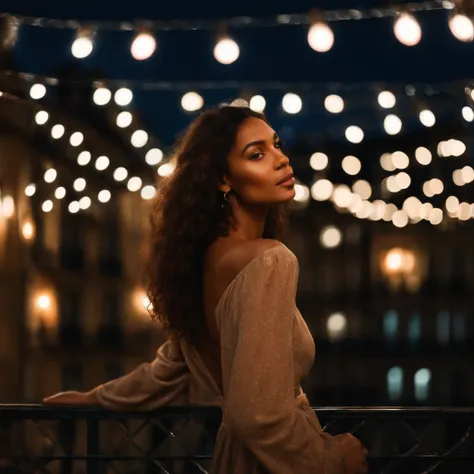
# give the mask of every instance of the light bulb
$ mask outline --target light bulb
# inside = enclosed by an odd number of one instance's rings
[[[195,92],[191,91],[183,95],[181,99],[181,107],[185,110],[191,112],[197,111],[203,107],[204,103],[202,96]]]
[[[402,127],[402,122],[400,118],[396,115],[392,114],[385,116],[384,123],[384,128],[387,134],[391,135],[395,135],[397,134],[401,131]]]
[[[300,96],[296,94],[292,93],[286,93],[282,100],[282,107],[284,111],[290,114],[296,114],[300,112],[302,108],[302,100]]]
[[[396,20],[394,26],[394,33],[397,39],[403,44],[407,46],[414,46],[418,44],[421,39],[422,35],[422,31],[420,25],[414,16],[410,14],[406,13],[402,13]]]
[[[132,122],[132,114],[128,111],[123,111],[118,114],[116,119],[116,123],[119,128],[125,128],[129,126]]]
[[[318,52],[326,52],[330,50],[333,46],[334,42],[334,34],[332,30],[327,23],[323,22],[315,22],[310,28],[308,32],[307,39],[308,43],[312,49]]]
[[[32,85],[30,89],[30,97],[33,99],[37,100],[43,98],[46,94],[46,87],[42,84],[37,83],[37,84]]]
[[[436,120],[434,113],[430,110],[426,109],[420,112],[419,117],[420,121],[423,125],[427,127],[431,127],[435,124]]]
[[[121,88],[116,91],[114,95],[114,99],[117,105],[122,106],[126,106],[130,104],[133,99],[133,94],[131,90],[127,88]]]
[[[102,87],[96,89],[93,95],[93,100],[96,105],[103,106],[110,102],[112,95],[110,90],[106,88]]]
[[[134,39],[131,46],[131,53],[134,59],[139,60],[143,60],[147,59],[155,52],[156,48],[156,41],[154,37],[149,33],[139,33]]]
[[[249,104],[249,108],[257,112],[263,112],[266,106],[266,102],[265,98],[261,95],[254,95],[250,100]]]
[[[49,119],[49,115],[47,111],[41,110],[42,111],[38,111],[35,116],[35,120],[36,124],[40,125],[44,125],[48,120]]]
[[[456,14],[450,18],[449,23],[449,27],[453,35],[459,40],[465,42],[469,42],[473,40],[474,36],[474,26],[470,18],[465,15],[461,14]]]
[[[237,43],[232,39],[228,37],[224,37],[218,41],[214,48],[214,56],[216,60],[222,64],[227,65],[232,63],[236,61],[240,54],[240,49]]]
[[[383,91],[379,93],[378,98],[378,102],[381,107],[387,109],[393,108],[395,106],[396,102],[396,98],[394,94],[392,92],[388,91]]]
[[[82,32],[78,34],[71,47],[71,52],[74,57],[80,59],[84,59],[92,53],[93,49],[93,44],[92,37],[86,32],[82,33]]]

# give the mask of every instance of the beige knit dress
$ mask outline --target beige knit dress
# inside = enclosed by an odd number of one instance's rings
[[[164,406],[185,404],[216,405],[222,407],[222,423],[218,432],[210,474],[344,474],[345,468],[337,440],[324,432],[299,383],[308,373],[314,361],[315,349],[313,338],[295,303],[298,274],[298,263],[294,254],[283,244],[279,243],[261,254],[246,265],[226,289],[217,306],[215,313],[221,341],[222,372],[224,393],[220,393],[218,386],[195,349],[184,341],[178,343],[168,340],[158,349],[156,359],[150,363],[142,364],[129,374],[98,387],[97,392],[100,403],[105,408],[116,410],[150,410]]]

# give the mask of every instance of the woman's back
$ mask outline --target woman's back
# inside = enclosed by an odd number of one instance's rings
[[[225,238],[218,238],[207,250],[204,261],[203,278],[203,288],[204,314],[208,337],[200,343],[196,349],[222,392],[222,375],[220,338],[216,318],[216,308],[233,281],[246,266],[263,251],[278,245],[278,241],[267,239],[260,239],[238,243]]]

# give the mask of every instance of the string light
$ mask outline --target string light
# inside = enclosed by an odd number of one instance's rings
[[[249,104],[249,108],[257,112],[262,113],[265,109],[266,105],[266,101],[264,97],[261,95],[255,95],[250,99]]]
[[[148,186],[144,186],[141,191],[141,196],[144,200],[148,200],[152,199],[155,195],[156,194],[156,190],[154,186],[150,185],[146,185]]]
[[[323,170],[328,166],[329,160],[327,155],[323,153],[319,152],[317,152],[312,154],[310,158],[310,164],[311,168],[317,171],[319,171]]]
[[[36,185],[34,184],[29,184],[25,189],[25,195],[29,197],[33,196],[35,194],[36,190]]]
[[[47,183],[51,183],[55,181],[57,177],[57,171],[53,168],[49,168],[44,174],[44,181]]]
[[[74,147],[78,147],[82,143],[84,139],[84,135],[80,132],[75,132],[71,135],[70,140],[70,145]]]
[[[108,168],[108,167],[110,163],[110,159],[106,156],[101,156],[99,157],[98,157],[95,163],[95,168],[99,171],[103,171]]]
[[[124,167],[120,167],[116,169],[113,174],[114,179],[119,182],[123,181],[127,178],[128,174],[128,172]]]
[[[465,121],[470,122],[472,122],[474,119],[474,112],[472,108],[468,106],[464,106],[462,110],[462,115]]]
[[[396,104],[396,98],[394,94],[392,92],[388,91],[383,91],[379,93],[378,98],[378,102],[381,107],[385,109],[389,109],[394,107]]]
[[[426,109],[421,111],[419,115],[419,119],[422,124],[427,127],[432,127],[436,123],[436,119],[434,113],[430,110]]]
[[[68,208],[69,212],[73,214],[79,212],[80,208],[79,202],[77,201],[72,201],[68,206]]]
[[[45,125],[49,118],[49,115],[47,111],[41,110],[42,111],[38,111],[35,116],[35,120],[36,124],[41,125]]]
[[[181,99],[181,107],[185,110],[189,112],[193,112],[199,110],[203,107],[204,103],[202,96],[195,92],[191,91],[183,95]]]
[[[407,46],[414,46],[418,44],[421,39],[422,35],[421,27],[418,22],[412,14],[406,13],[402,13],[396,20],[394,26],[394,33],[397,39],[403,44]]]
[[[157,170],[158,175],[162,177],[166,177],[170,176],[173,172],[175,167],[173,164],[169,163],[164,163],[166,164],[161,165]]]
[[[98,194],[98,200],[103,203],[105,203],[109,202],[111,198],[111,194],[110,191],[106,190],[101,190]]]
[[[42,84],[39,83],[32,85],[30,89],[30,97],[33,99],[38,100],[42,98],[46,95],[46,87]]]
[[[360,160],[356,157],[351,155],[345,157],[342,161],[341,165],[343,169],[347,174],[352,176],[356,175],[360,172],[361,168],[361,164]]]
[[[78,178],[74,181],[73,185],[74,189],[78,192],[83,192],[86,187],[86,180],[83,178]]]
[[[126,106],[130,104],[132,102],[133,98],[133,94],[131,90],[127,88],[120,88],[115,92],[114,96],[114,100],[118,106]]]
[[[356,144],[361,143],[364,137],[364,133],[362,129],[360,127],[356,126],[350,126],[346,129],[345,133],[346,139],[350,142]]]
[[[99,106],[103,106],[109,103],[111,99],[112,95],[111,91],[108,89],[104,87],[99,87],[94,91],[93,98],[94,103]]]
[[[66,190],[64,187],[60,186],[55,191],[55,198],[59,200],[63,199],[66,195]]]
[[[316,21],[310,28],[308,32],[307,39],[309,45],[314,51],[321,52],[327,52],[333,47],[334,41],[334,34],[332,30],[326,22]]]
[[[147,59],[152,56],[156,49],[156,41],[154,37],[149,33],[144,32],[138,34],[134,39],[131,45],[131,53],[134,59],[141,61]]]
[[[392,114],[385,116],[384,123],[384,128],[386,133],[390,135],[395,135],[399,133],[401,131],[402,127],[402,122],[400,118],[396,115]]]
[[[119,128],[127,128],[132,122],[132,114],[128,111],[121,111],[117,116],[116,123]]]
[[[344,109],[344,100],[339,95],[333,94],[331,95],[330,95],[325,98],[324,105],[327,111],[331,113],[336,114],[341,113]]]
[[[145,158],[146,163],[150,165],[150,166],[154,166],[161,162],[163,158],[163,151],[157,148],[152,148],[146,153]]]
[[[302,108],[302,100],[300,96],[294,93],[288,93],[283,96],[282,102],[282,107],[284,111],[290,114],[296,114],[300,112]]]
[[[131,143],[134,147],[139,148],[141,148],[146,145],[146,144],[148,140],[148,135],[146,131],[142,130],[137,130],[132,134],[131,139]]]
[[[64,126],[60,124],[57,124],[53,126],[51,130],[51,135],[53,139],[59,139],[63,136],[65,132],[65,128]]]
[[[83,196],[79,201],[79,203],[80,209],[85,210],[86,210],[91,206],[92,202],[89,196]]]
[[[129,191],[134,192],[138,191],[142,186],[142,180],[138,177],[132,177],[128,180],[127,185],[127,187]]]
[[[76,37],[71,47],[71,51],[72,55],[78,59],[83,59],[87,57],[92,53],[93,49],[93,40],[91,31],[87,29],[83,29],[78,32]]]
[[[51,200],[47,200],[43,202],[42,207],[43,212],[47,213],[53,210],[53,206],[54,208],[53,203]]]
[[[85,166],[89,164],[91,160],[92,157],[90,152],[88,151],[83,151],[78,155],[77,160],[78,165],[83,166]]]
[[[238,45],[234,40],[229,37],[222,37],[216,44],[214,48],[214,56],[217,61],[222,64],[227,65],[231,64],[237,60],[240,54],[240,49]]]
[[[463,14],[456,13],[449,20],[449,27],[453,35],[459,40],[465,42],[469,42],[473,40],[474,34],[474,26],[470,18]]]

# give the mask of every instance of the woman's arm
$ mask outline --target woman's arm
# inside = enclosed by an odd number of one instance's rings
[[[185,361],[181,348],[173,339],[169,339],[158,348],[156,358],[151,362],[141,364],[131,372],[121,377],[103,384],[88,392],[64,392],[45,399],[44,404],[67,405],[98,405],[111,410],[124,410],[149,411],[177,401],[187,403],[188,399],[187,395],[190,379],[190,373]]]

